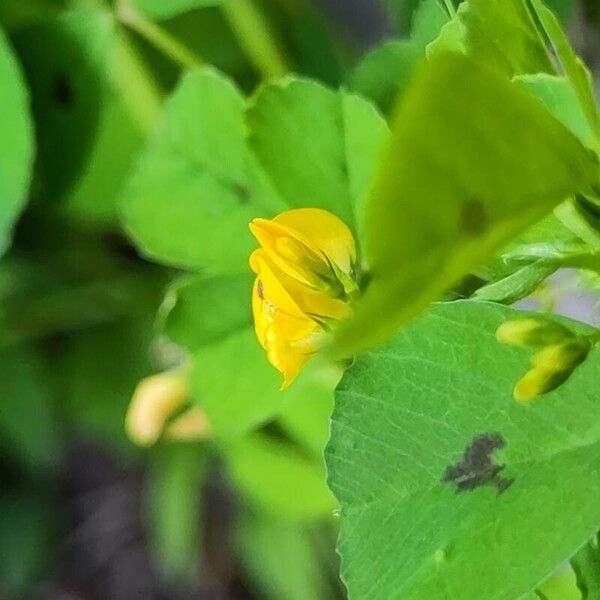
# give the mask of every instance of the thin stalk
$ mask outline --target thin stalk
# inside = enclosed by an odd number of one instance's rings
[[[146,136],[152,134],[160,121],[162,110],[162,99],[161,92],[151,74],[128,37],[128,32],[120,29],[117,33],[117,41],[115,49],[114,72],[113,76],[116,89],[120,92],[121,98],[133,120],[137,123],[139,130]]]
[[[446,8],[450,16],[450,17],[454,17],[456,14],[456,10],[453,3],[453,0],[443,0]]]
[[[118,0],[116,4],[116,14],[119,21],[126,26],[137,33],[155,47],[182,67],[186,69],[192,69],[197,67],[202,64],[202,60],[192,51],[160,26],[150,21],[140,12],[132,6],[125,0]]]
[[[276,78],[287,74],[291,69],[279,43],[261,11],[254,0],[228,0],[222,6],[223,12],[235,36],[248,57],[257,70],[261,72],[265,78]]]

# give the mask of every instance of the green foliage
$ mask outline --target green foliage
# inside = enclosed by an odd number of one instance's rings
[[[543,41],[535,27],[526,0],[466,0],[459,5],[456,17],[444,27],[438,39],[431,45],[430,54],[442,51],[460,51],[481,63],[494,68],[511,77],[520,74],[542,72],[553,72],[551,61]]]
[[[0,161],[0,254],[4,252],[9,244],[12,228],[25,203],[31,174],[34,148],[33,131],[28,108],[29,98],[21,72],[12,50],[3,32],[0,29],[0,104],[3,108],[0,118],[0,139],[2,139],[2,147]]]
[[[448,20],[448,15],[437,0],[424,0],[414,12],[411,39],[404,41],[388,40],[367,54],[351,73],[348,82],[349,88],[376,103],[384,113],[389,113],[408,84],[416,66],[420,59],[424,58],[426,48],[438,35],[441,29]]]
[[[69,549],[89,537],[94,566],[72,593],[110,599],[103,577],[117,587],[130,562],[115,552],[117,578],[94,523],[108,513],[110,549],[122,544],[129,556],[144,555],[131,536],[147,541],[162,595],[229,594],[241,587],[266,600],[342,599],[333,539],[341,525],[342,574],[351,599],[504,600],[593,600],[600,591],[598,447],[598,329],[545,314],[527,320],[503,304],[535,300],[547,308],[563,306],[560,268],[577,269],[584,289],[597,290],[600,270],[600,126],[591,74],[572,49],[561,27],[574,5],[570,0],[552,0],[558,19],[538,0],[386,0],[402,38],[387,39],[367,53],[313,0],[0,0],[0,81],[0,254],[0,348],[0,597],[13,600],[62,591],[60,572],[70,581]],[[358,261],[347,275],[360,288],[344,297],[354,315],[341,325],[299,307],[323,332],[296,340],[293,316],[259,286],[265,320],[290,319],[290,326],[265,330],[269,355],[257,340],[252,320],[250,255],[257,245],[247,226],[252,219],[306,207],[326,209],[346,222],[356,239]],[[338,362],[316,356],[283,393],[273,354],[311,351],[330,329]],[[151,419],[166,433],[153,448],[136,449],[125,436],[124,422],[134,389]],[[514,402],[515,384],[533,370],[540,376],[533,403]],[[297,247],[282,237],[273,246],[293,263]],[[535,342],[536,349],[511,347],[496,340]],[[156,383],[171,380],[179,386],[173,398]],[[140,495],[142,508],[129,508],[130,487]],[[113,485],[124,504],[102,501]],[[81,441],[90,460],[79,466]],[[159,415],[164,400],[180,402]],[[147,377],[174,369],[174,377]]]
[[[409,598],[513,599],[530,590],[560,562],[572,554],[598,526],[600,512],[596,500],[599,484],[593,473],[597,465],[599,436],[596,391],[599,352],[595,351],[565,384],[535,405],[525,407],[512,400],[511,388],[526,366],[526,351],[497,343],[493,333],[502,322],[520,313],[487,303],[465,302],[437,305],[380,348],[369,351],[347,371],[337,391],[332,435],[327,452],[330,483],[342,505],[343,522],[340,546],[344,577],[353,598]],[[475,441],[486,436],[490,444]]]
[[[457,54],[439,52],[421,72],[402,101],[395,116],[392,142],[388,149],[367,206],[366,225],[366,252],[373,279],[353,320],[341,331],[337,344],[347,352],[352,352],[382,338],[395,327],[421,310],[465,274],[542,217],[547,211],[570,195],[590,185],[597,175],[598,160],[565,129],[525,94],[498,75]],[[432,220],[429,200],[435,198],[436,218]],[[402,201],[398,200],[397,190],[403,190]]]

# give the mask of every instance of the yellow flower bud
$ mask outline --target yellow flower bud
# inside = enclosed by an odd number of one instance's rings
[[[513,395],[516,400],[523,403],[531,402],[539,396],[555,389],[563,383],[570,375],[571,371],[559,371],[549,370],[542,367],[534,367],[525,374],[517,383],[514,389]]]
[[[548,346],[534,355],[532,358],[532,365],[549,370],[572,372],[587,356],[591,348],[590,344],[586,339],[580,340],[575,340]]]
[[[552,344],[556,344],[566,340],[574,338],[574,334],[567,328],[553,321],[538,317],[525,317],[509,320],[502,324],[496,331],[496,338],[499,342],[511,345],[541,347]]]
[[[302,367],[318,350],[326,333],[336,321],[348,317],[351,313],[349,303],[358,290],[354,272],[356,257],[355,243],[350,231],[343,222],[327,211],[307,208],[287,211],[270,220],[257,218],[249,226],[261,246],[250,256],[250,266],[257,276],[254,284],[252,301],[255,329],[259,341],[266,351],[269,362],[283,374],[282,390],[293,381]]]
[[[125,426],[128,436],[137,444],[144,446],[149,446],[155,443],[159,437],[167,421],[184,403],[188,396],[188,380],[183,374],[175,372],[167,372],[144,378],[135,389],[125,420]]]

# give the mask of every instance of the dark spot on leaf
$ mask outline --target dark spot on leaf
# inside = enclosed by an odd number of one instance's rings
[[[471,200],[465,204],[462,208],[460,216],[459,226],[462,231],[470,236],[477,237],[481,235],[486,231],[488,224],[488,218],[483,204],[477,200]]]
[[[246,205],[250,202],[251,198],[251,194],[247,187],[240,184],[235,184],[233,190],[237,197],[238,201],[241,205]]]
[[[441,480],[442,483],[455,484],[457,492],[470,491],[482,486],[489,485],[496,486],[498,496],[508,489],[514,480],[499,475],[506,466],[496,464],[492,461],[494,452],[505,447],[506,443],[499,433],[490,433],[475,437],[465,451],[462,458],[457,464],[447,467]]]
[[[263,284],[262,280],[259,280],[257,284],[257,291],[258,295],[261,300],[264,300],[264,293]]]
[[[75,95],[71,84],[68,78],[63,75],[57,75],[54,80],[52,86],[52,94],[57,103],[63,107],[69,109],[73,107],[75,99]]]

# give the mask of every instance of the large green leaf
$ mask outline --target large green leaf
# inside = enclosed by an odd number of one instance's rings
[[[32,123],[30,119],[28,93],[19,67],[6,38],[0,29],[0,105],[2,109],[0,117],[0,255],[4,252],[10,241],[11,230],[25,202],[29,185],[32,167],[34,144]]]
[[[384,337],[396,326],[416,314],[466,274],[538,220],[555,205],[592,182],[597,171],[597,158],[535,100],[499,75],[458,54],[441,52],[424,67],[403,99],[395,116],[393,135],[368,202],[366,214],[366,255],[373,278],[353,318],[340,332],[337,345],[348,354]]]
[[[497,326],[521,313],[493,304],[465,301],[435,306],[383,346],[366,352],[346,373],[336,393],[331,439],[326,453],[330,485],[342,505],[342,532],[339,548],[343,561],[342,575],[353,599],[513,600],[532,589],[585,542],[600,525],[600,406],[597,401],[600,349],[595,349],[564,385],[527,406],[514,402],[511,389],[528,368],[530,350],[502,345],[494,339]]]
[[[444,28],[440,36],[430,47],[430,53],[449,50],[462,52],[481,63],[497,69],[509,76],[530,73],[543,72],[554,73],[554,69],[542,39],[537,30],[528,8],[527,0],[465,0],[459,7],[456,15]]]

